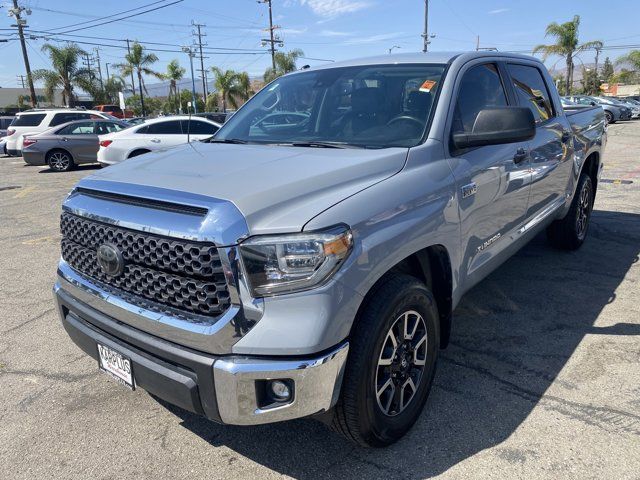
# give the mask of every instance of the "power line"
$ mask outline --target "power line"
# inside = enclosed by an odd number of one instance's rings
[[[69,33],[88,29],[120,21],[154,11],[165,8],[172,5],[183,2],[185,0],[175,0],[173,2],[156,7],[136,13],[127,16],[123,18],[119,18],[111,19],[107,21],[88,26],[77,28],[71,30],[67,30],[59,33]]]
[[[98,21],[112,18],[116,16],[122,15],[128,13],[160,3],[166,2],[168,0],[159,0],[148,4],[144,5],[131,9],[120,12],[115,13],[107,16],[94,18],[93,19],[68,25],[61,27],[54,27],[50,30],[65,30],[77,26],[84,25],[89,23],[93,23]],[[44,8],[35,7],[36,10],[48,11],[53,13],[72,14],[71,12],[67,12]],[[73,15],[80,16],[84,16],[76,13]],[[86,19],[89,16],[85,16]]]

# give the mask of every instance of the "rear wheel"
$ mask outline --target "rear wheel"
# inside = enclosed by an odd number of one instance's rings
[[[55,150],[48,153],[46,159],[49,166],[52,170],[60,172],[67,171],[71,170],[74,166],[73,158],[68,152],[61,150]]]
[[[387,278],[367,299],[350,339],[350,348],[340,398],[335,408],[331,428],[361,446],[380,447],[390,445],[402,437],[413,425],[421,413],[429,392],[434,375],[439,344],[438,312],[434,298],[425,285],[413,277],[406,275],[394,275]]]
[[[594,198],[593,186],[590,176],[583,172],[579,180],[578,187],[575,194],[568,213],[563,219],[554,221],[547,229],[547,236],[551,244],[558,248],[569,250],[576,250],[582,245],[587,235]]]
[[[605,111],[605,115],[606,123],[609,124],[615,123],[615,121],[611,112],[607,111]]]

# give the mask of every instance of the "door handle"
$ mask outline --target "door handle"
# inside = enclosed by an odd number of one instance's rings
[[[562,133],[561,139],[562,143],[566,143],[570,138],[570,132],[565,130]]]
[[[68,142],[68,138],[64,137],[62,137],[61,140],[62,141],[66,142],[67,140]]]
[[[151,142],[156,143],[160,143],[160,139],[156,138],[154,138],[150,140]]]
[[[528,153],[526,149],[521,147],[517,149],[516,153],[514,155],[513,160],[515,164],[518,164],[525,160],[528,157]]]

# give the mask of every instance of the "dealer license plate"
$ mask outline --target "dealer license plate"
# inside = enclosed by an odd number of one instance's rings
[[[97,345],[99,356],[99,368],[111,376],[116,381],[122,385],[134,391],[135,387],[132,370],[132,363],[130,359],[109,347],[97,343]]]

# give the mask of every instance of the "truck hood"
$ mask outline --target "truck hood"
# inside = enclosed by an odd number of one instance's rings
[[[233,203],[244,216],[250,234],[278,233],[300,231],[310,219],[344,199],[399,172],[403,167],[409,150],[405,148],[373,149],[342,149],[284,146],[195,143],[130,159],[100,171],[87,179],[161,188],[201,195]]]

